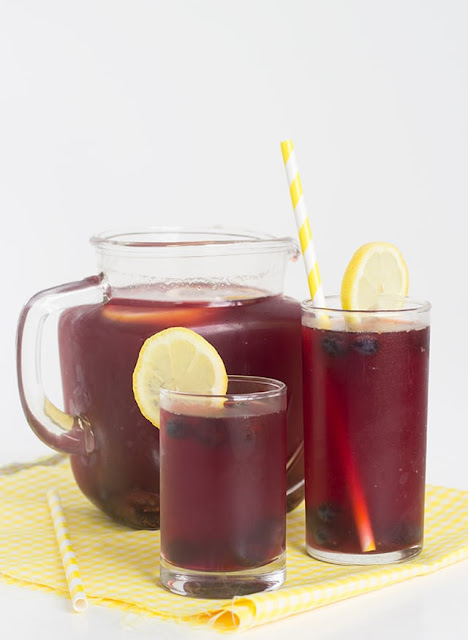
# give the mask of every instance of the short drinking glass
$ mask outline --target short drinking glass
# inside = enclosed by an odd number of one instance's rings
[[[308,553],[315,558],[341,564],[377,564],[403,561],[419,553],[423,543],[429,341],[430,303],[406,298],[382,299],[383,309],[368,311],[342,311],[339,297],[327,297],[325,307],[319,309],[308,300],[302,304],[306,509],[306,545]]]
[[[165,587],[177,594],[211,598],[221,598],[278,588],[285,579],[286,467],[286,386],[281,382],[266,378],[230,376],[226,396],[204,396],[162,389],[160,394],[161,494],[161,543],[160,576]]]

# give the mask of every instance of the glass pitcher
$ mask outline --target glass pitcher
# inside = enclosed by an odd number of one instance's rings
[[[142,416],[133,397],[132,374],[142,344],[150,335],[172,326],[188,327],[203,335],[220,353],[229,374],[263,376],[283,380],[288,386],[288,509],[294,508],[303,498],[303,446],[301,338],[301,310],[299,302],[283,295],[283,283],[287,261],[299,257],[298,249],[293,239],[222,229],[157,228],[103,233],[91,238],[99,258],[99,274],[38,293],[26,304],[20,316],[18,330],[18,378],[21,402],[30,426],[40,439],[55,450],[70,454],[71,465],[77,484],[89,500],[118,522],[138,529],[159,527],[159,431]],[[41,380],[42,338],[44,323],[52,314],[58,314],[58,340],[63,392],[64,412],[47,399]]]

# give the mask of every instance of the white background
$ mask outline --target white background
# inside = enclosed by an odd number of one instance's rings
[[[466,252],[468,149],[468,4],[462,0],[136,0],[2,0],[0,4],[0,180],[2,307],[0,315],[2,420],[0,424],[0,463],[28,459],[48,451],[30,431],[20,410],[15,375],[15,329],[21,306],[36,291],[95,273],[95,258],[87,238],[97,231],[138,225],[232,225],[290,235],[296,234],[279,145],[282,138],[294,138],[325,290],[338,293],[344,268],[354,251],[366,241],[384,240],[396,243],[405,256],[410,272],[410,294],[433,302],[428,465],[428,482],[468,489],[466,457],[468,434],[466,411],[468,344],[465,325],[468,317]],[[288,272],[287,292],[299,298],[308,297],[302,264],[293,264]]]

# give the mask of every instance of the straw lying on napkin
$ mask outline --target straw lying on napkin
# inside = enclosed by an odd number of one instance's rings
[[[37,466],[0,476],[0,572],[4,580],[60,593],[68,598],[68,589],[48,509],[44,486],[59,487],[63,507],[90,603],[99,603],[144,615],[208,626],[219,631],[242,630],[366,592],[419,575],[426,574],[468,557],[468,492],[432,487],[427,489],[426,529],[425,546],[421,555],[406,563],[396,565],[341,567],[312,560],[304,551],[304,510],[301,506],[288,516],[287,581],[279,591],[226,600],[199,600],[176,596],[163,589],[159,582],[159,532],[131,530],[112,522],[85,499],[76,486],[66,460],[55,466]]]

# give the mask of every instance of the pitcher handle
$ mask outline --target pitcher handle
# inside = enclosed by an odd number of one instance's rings
[[[46,320],[52,313],[80,305],[103,302],[104,292],[102,275],[89,277],[77,282],[60,285],[35,294],[26,304],[22,310],[19,318],[17,336],[17,371],[19,392],[22,406],[28,422],[35,434],[48,446],[58,451],[70,454],[90,454],[94,449],[94,437],[91,425],[85,416],[67,414],[54,405],[47,397],[42,384],[41,362],[43,330]]]

